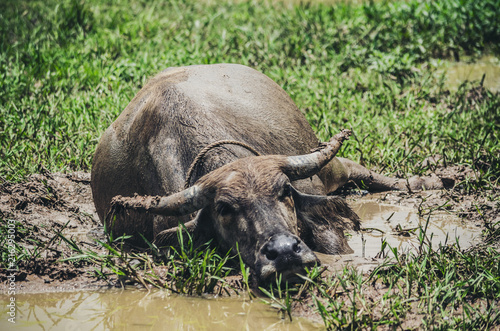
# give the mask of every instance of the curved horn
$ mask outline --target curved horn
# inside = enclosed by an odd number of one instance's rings
[[[320,149],[312,153],[304,155],[292,156],[287,157],[287,161],[283,168],[283,171],[292,181],[307,178],[312,176],[321,170],[327,163],[331,161],[341,147],[343,142],[348,139],[352,132],[350,130],[344,129],[339,133],[332,137],[329,142],[320,147]]]
[[[114,197],[111,202],[111,210],[118,207],[137,210],[146,211],[151,213],[169,216],[177,216],[186,215],[196,211],[206,206],[210,203],[212,197],[209,190],[199,185],[194,185],[192,187],[166,197],[156,196],[145,196],[123,197],[119,195]]]

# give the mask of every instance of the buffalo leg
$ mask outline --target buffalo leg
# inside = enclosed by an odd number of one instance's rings
[[[412,191],[416,191],[425,189],[429,190],[434,189],[440,189],[444,188],[442,180],[435,175],[428,177],[422,177],[416,176],[406,179],[402,179],[385,176],[372,171],[351,160],[343,158],[335,158],[323,168],[319,175],[325,186],[328,193],[334,192],[338,189],[347,184],[352,184],[358,187],[367,189],[371,191],[407,190]]]

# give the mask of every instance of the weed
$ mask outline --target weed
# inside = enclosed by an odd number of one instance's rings
[[[15,270],[18,268],[18,263],[39,257],[40,251],[41,243],[31,238],[27,238],[25,242],[21,240],[25,237],[30,230],[28,227],[23,226],[23,224],[17,221],[5,219],[1,219],[0,230],[0,242],[1,268]]]
[[[263,299],[262,298],[263,302],[269,305],[273,308],[278,310],[281,314],[281,318],[284,319],[287,315],[290,321],[292,321],[292,316],[291,312],[292,308],[291,292],[289,288],[289,283],[286,281],[282,281],[282,276],[280,273],[276,278],[274,286],[273,283],[269,284],[269,290],[263,287],[259,287],[259,289],[270,301]],[[293,290],[295,291],[295,287]]]
[[[213,293],[217,285],[226,283],[224,279],[234,270],[226,265],[230,257],[230,251],[223,256],[219,255],[215,247],[210,247],[210,242],[200,247],[194,247],[192,239],[189,235],[188,243],[184,243],[182,234],[180,229],[178,233],[180,245],[179,249],[170,247],[167,266],[169,281],[168,288],[177,293],[192,294],[200,295],[204,293]],[[224,288],[221,285],[219,292]]]
[[[95,250],[83,250],[72,240],[60,234],[60,236],[76,254],[62,260],[64,261],[85,260],[90,261],[99,268],[94,270],[97,276],[107,279],[112,275],[117,275],[122,286],[129,282],[142,284],[145,288],[149,288],[148,284],[161,288],[167,289],[179,294],[200,295],[207,293],[213,293],[217,290],[219,294],[225,289],[225,278],[234,270],[226,265],[231,255],[228,251],[225,256],[219,255],[215,248],[210,248],[210,243],[198,247],[194,246],[190,236],[187,242],[183,241],[182,227],[178,233],[180,246],[178,248],[170,247],[163,253],[154,245],[147,241],[156,259],[146,252],[135,252],[125,245],[126,236],[114,239],[109,234],[106,242],[95,240],[98,245],[105,249],[105,253]],[[164,276],[160,277],[155,270],[160,269],[165,270]]]

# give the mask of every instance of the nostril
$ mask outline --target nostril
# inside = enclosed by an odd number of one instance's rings
[[[299,244],[298,242],[294,244],[292,248],[295,253],[300,253],[302,249]]]
[[[275,260],[278,256],[278,252],[274,250],[270,250],[266,249],[265,251],[265,255],[267,259],[271,261]]]

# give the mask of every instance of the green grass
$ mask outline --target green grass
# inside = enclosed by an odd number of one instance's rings
[[[456,91],[449,91],[438,74],[439,60],[452,61],[465,57],[474,59],[486,54],[500,56],[500,0],[447,0],[369,1],[359,4],[340,3],[331,5],[307,4],[288,6],[262,1],[131,1],[63,0],[32,1],[0,1],[0,180],[20,181],[30,174],[48,171],[90,170],[94,151],[100,136],[150,77],[169,66],[227,62],[246,64],[264,72],[286,90],[304,113],[319,137],[325,141],[341,128],[352,128],[354,136],[342,151],[343,155],[383,173],[401,176],[425,173],[428,169],[420,164],[429,155],[440,154],[448,165],[466,165],[474,171],[476,178],[464,181],[455,187],[457,194],[483,192],[498,201],[498,183],[500,172],[500,95],[481,88],[478,82],[464,84]],[[451,329],[480,329],[499,324],[499,254],[490,246],[499,240],[499,224],[485,218],[487,228],[486,244],[467,250],[454,246],[431,249],[422,241],[419,256],[392,251],[394,257],[367,276],[349,268],[332,278],[319,277],[320,271],[315,268],[304,286],[284,290],[280,287],[265,290],[271,303],[289,317],[293,303],[308,295],[315,297],[315,307],[329,328],[368,328],[405,326],[407,315],[421,316],[422,328]],[[95,275],[102,278],[112,275],[189,294],[222,291],[226,286],[224,279],[232,269],[226,265],[228,258],[211,249],[196,249],[188,245],[167,255],[129,254],[115,241],[100,243],[105,251],[84,250],[58,232],[47,242],[38,242],[29,236],[30,225],[16,223],[15,255],[22,261],[38,258],[43,251],[63,242],[76,252],[69,262],[87,261],[96,264]],[[2,267],[9,266],[8,223],[6,215],[0,215],[0,250]],[[250,289],[248,269],[240,263],[245,288]],[[372,294],[374,288],[382,288],[379,296]]]
[[[498,176],[498,149],[499,133],[498,95],[489,95],[472,104],[466,97],[469,89],[465,88],[457,95],[448,95],[433,75],[432,57],[480,56],[486,52],[499,54],[500,24],[499,1],[442,1],[368,2],[358,5],[340,3],[334,6],[305,4],[288,8],[266,2],[223,2],[214,4],[194,1],[67,1],[2,1],[0,6],[0,176],[10,180],[19,180],[44,168],[54,171],[89,170],[96,145],[101,134],[118,115],[148,78],[166,67],[205,63],[230,62],[246,64],[264,72],[279,83],[305,112],[321,139],[326,139],[341,127],[352,127],[358,139],[345,148],[344,155],[389,172],[419,172],[417,162],[433,153],[443,154],[453,163],[475,164],[478,160],[493,167],[486,175],[485,181],[497,180]]]
[[[17,270],[17,262],[20,260],[27,260],[39,257],[42,246],[42,244],[32,238],[25,238],[31,229],[20,222],[12,220],[5,220],[2,218],[2,222],[0,225],[0,267],[3,269]],[[27,245],[33,245],[32,248],[28,248]]]

